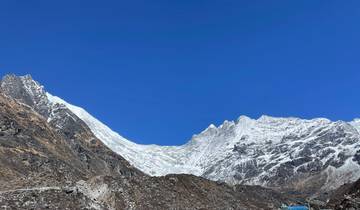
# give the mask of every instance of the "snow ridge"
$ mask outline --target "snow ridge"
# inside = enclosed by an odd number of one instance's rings
[[[233,184],[256,184],[273,187],[279,186],[294,187],[315,185],[319,188],[335,188],[344,183],[354,181],[360,177],[360,119],[355,119],[350,122],[338,121],[334,122],[324,118],[318,118],[309,120],[291,117],[285,118],[262,116],[258,119],[252,119],[246,116],[240,116],[236,121],[225,121],[219,126],[211,125],[199,134],[193,136],[185,145],[177,146],[141,145],[128,140],[112,130],[83,109],[68,103],[60,98],[47,93],[41,85],[33,80],[30,75],[19,77],[12,75],[7,75],[1,81],[0,89],[3,93],[28,105],[44,117],[54,126],[59,129],[65,126],[72,126],[63,121],[63,116],[70,116],[75,124],[84,122],[100,140],[111,149],[125,158],[133,165],[149,175],[158,176],[174,173],[181,173],[192,174],[214,180],[218,180]]]
[[[51,103],[63,104],[87,124],[94,134],[110,148],[121,155],[137,168],[153,176],[160,176],[172,173],[184,173],[202,176],[214,180],[218,180],[235,183],[258,184],[268,186],[280,184],[284,181],[303,173],[322,174],[328,178],[324,186],[334,188],[346,182],[354,181],[360,177],[360,160],[355,160],[356,153],[360,150],[359,136],[360,120],[355,120],[349,123],[341,121],[333,122],[324,118],[319,118],[308,120],[297,118],[279,118],[262,115],[259,119],[252,119],[242,115],[235,121],[226,121],[220,126],[211,125],[201,133],[194,136],[186,145],[178,146],[140,145],[126,139],[106,126],[83,109],[70,104],[57,97],[47,93],[47,97]]]

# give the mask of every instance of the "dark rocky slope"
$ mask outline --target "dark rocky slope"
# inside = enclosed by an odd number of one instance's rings
[[[332,195],[330,200],[329,201],[327,206],[330,208],[341,210],[349,209],[350,210],[360,209],[360,179],[355,182],[351,184],[348,184],[344,185],[335,191]]]
[[[283,202],[288,202],[280,194],[268,189],[256,186],[231,186],[190,175],[170,175],[162,177],[149,177],[130,165],[127,161],[107,148],[93,135],[85,124],[64,107],[58,107],[52,108],[52,115],[55,110],[60,117],[53,119],[61,121],[47,121],[47,107],[41,107],[40,103],[30,102],[24,99],[31,97],[24,91],[14,89],[16,85],[5,91],[3,87],[0,92],[0,208],[7,209],[272,209],[277,207]]]

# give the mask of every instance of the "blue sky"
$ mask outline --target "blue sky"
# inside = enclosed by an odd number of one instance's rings
[[[0,73],[30,74],[44,85],[49,92],[84,108],[124,136],[139,143],[169,145],[176,145],[184,143],[212,123],[219,125],[226,119],[231,120],[241,115],[257,118],[263,114],[275,116],[295,116],[304,118],[325,117],[334,120],[349,120],[360,116],[360,38],[360,1],[307,0],[301,1],[280,0],[276,1],[260,0],[242,1],[185,0],[163,1],[66,1],[26,1],[2,0],[0,4]]]

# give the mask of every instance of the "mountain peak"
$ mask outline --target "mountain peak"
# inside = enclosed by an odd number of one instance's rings
[[[19,80],[23,81],[26,80],[30,81],[30,80],[34,81],[31,75],[30,74],[26,74],[22,76],[19,76],[15,74],[11,73],[4,75],[2,78],[1,82],[5,82],[6,83],[12,81],[16,81],[14,80],[19,81]]]
[[[240,115],[237,120],[238,121],[246,119],[244,120],[248,120],[252,119],[245,115]]]
[[[34,80],[33,80],[31,75],[29,74],[22,76],[18,76],[14,74],[6,74],[2,79],[0,83],[0,89],[4,94],[8,96],[32,107],[43,116],[48,117],[49,113],[48,106],[49,101],[48,101],[44,87]]]
[[[272,121],[280,119],[279,118],[267,115],[261,115],[258,119],[258,121]]]
[[[0,82],[2,89],[6,89],[9,94],[10,90],[7,89],[15,89],[14,91],[20,92],[22,88],[22,90],[27,91],[32,94],[32,89],[38,90],[44,88],[39,83],[34,80],[30,74],[27,74],[23,76],[18,76],[14,74],[6,74],[0,81]]]

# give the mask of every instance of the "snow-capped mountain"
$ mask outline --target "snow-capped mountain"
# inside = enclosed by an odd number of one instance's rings
[[[97,138],[85,123],[64,105],[51,101],[59,99],[48,97],[42,87],[32,81],[30,77],[20,77],[8,76],[1,82],[0,95],[0,205],[2,209],[90,209],[103,210],[126,209],[237,209],[272,209],[284,203],[288,203],[293,200],[272,189],[268,189],[258,186],[246,186],[240,185],[232,186],[191,175],[177,174],[158,177],[152,177],[145,174],[134,167],[120,155],[112,151]],[[35,95],[35,91],[43,96]]]
[[[354,181],[360,178],[360,120],[356,119],[350,122],[337,121],[335,122],[322,118],[308,120],[296,118],[279,118],[263,116],[258,119],[251,119],[245,116],[241,116],[235,121],[226,121],[220,126],[211,125],[198,135],[194,135],[186,145],[177,146],[140,145],[126,139],[106,126],[83,109],[68,103],[61,99],[46,92],[43,87],[29,76],[18,77],[13,75],[6,75],[1,82],[1,91],[30,106],[60,130],[66,124],[62,120],[64,115],[75,116],[88,126],[95,136],[111,149],[122,156],[137,168],[150,175],[157,176],[182,173],[198,175],[209,179],[235,183],[254,184],[272,187],[280,187],[305,190],[312,192],[336,188],[344,183]]]

